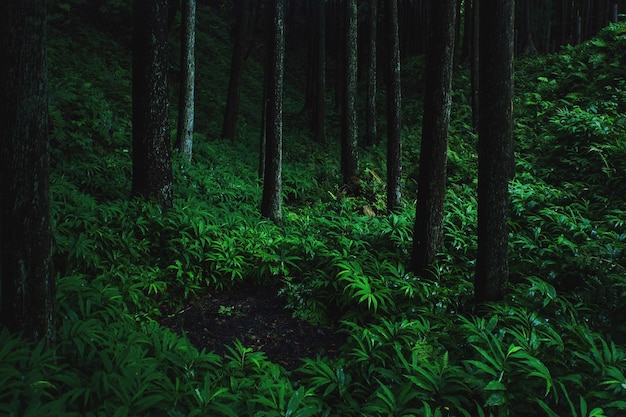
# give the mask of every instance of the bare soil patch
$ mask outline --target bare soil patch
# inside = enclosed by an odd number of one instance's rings
[[[277,295],[279,289],[271,287],[239,287],[231,290],[208,293],[179,311],[169,315],[161,323],[180,334],[183,330],[192,343],[199,349],[203,348],[221,355],[228,353],[227,346],[237,339],[245,346],[265,353],[268,359],[290,371],[294,370],[301,365],[301,358],[309,357],[313,358],[318,355],[333,357],[345,340],[345,336],[337,333],[332,329],[314,325],[292,317],[292,312],[284,307],[286,301]]]

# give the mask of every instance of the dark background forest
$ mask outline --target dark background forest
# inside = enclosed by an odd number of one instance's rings
[[[625,2],[592,0],[554,1],[428,1],[279,0],[201,1],[47,1],[34,0],[3,5],[1,112],[13,121],[2,123],[0,303],[0,414],[27,416],[622,416],[626,411],[626,51]],[[499,187],[500,194],[485,190],[484,183]]]

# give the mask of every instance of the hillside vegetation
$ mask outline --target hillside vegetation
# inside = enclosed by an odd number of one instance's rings
[[[3,330],[0,336],[0,414],[28,416],[510,416],[622,416],[626,408],[626,25],[610,26],[584,45],[563,48],[557,55],[523,57],[516,61],[515,133],[516,175],[511,184],[510,287],[506,300],[474,312],[472,282],[476,258],[477,178],[476,136],[470,125],[469,73],[456,67],[450,140],[444,245],[428,279],[405,272],[412,241],[420,135],[422,59],[413,58],[403,63],[405,182],[403,210],[392,215],[384,212],[384,145],[360,149],[360,193],[354,198],[342,192],[339,171],[338,119],[329,97],[329,145],[323,149],[312,143],[301,113],[303,97],[296,75],[287,75],[284,184],[285,216],[281,227],[259,217],[261,184],[256,175],[262,77],[261,52],[253,50],[244,75],[239,132],[234,146],[218,137],[228,82],[231,40],[225,10],[199,7],[196,127],[193,162],[174,156],[175,198],[173,209],[163,213],[157,204],[129,199],[131,171],[131,99],[129,9],[121,2],[99,8],[77,3],[52,2],[49,29],[50,133],[52,152],[52,205],[57,281],[58,340],[56,350],[47,351]],[[336,354],[303,358],[298,369],[289,371],[241,341],[231,342],[223,355],[197,348],[185,337],[160,324],[165,317],[209,293],[241,287],[276,287],[289,314],[325,329],[338,330],[346,340]],[[177,22],[172,32],[172,126],[176,126]],[[376,216],[363,216],[366,205]]]

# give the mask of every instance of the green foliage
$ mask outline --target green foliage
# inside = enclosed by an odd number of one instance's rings
[[[54,263],[57,271],[58,345],[50,351],[0,330],[0,411],[8,415],[129,416],[364,416],[620,416],[626,408],[626,325],[626,208],[624,204],[626,169],[626,99],[622,65],[626,41],[623,25],[611,26],[592,41],[551,56],[537,56],[516,63],[516,175],[510,186],[510,290],[506,301],[474,311],[472,286],[477,246],[477,157],[467,98],[468,74],[461,69],[455,82],[443,246],[427,277],[416,276],[405,269],[412,245],[421,116],[421,58],[412,59],[403,69],[408,95],[404,111],[405,200],[398,213],[385,213],[384,146],[361,150],[362,171],[353,194],[340,185],[337,142],[320,149],[301,132],[302,116],[288,118],[285,140],[285,221],[280,227],[259,217],[261,185],[256,176],[256,141],[262,73],[253,50],[244,81],[238,144],[207,141],[206,137],[217,137],[227,75],[229,35],[225,20],[205,9],[199,16],[199,68],[213,68],[199,73],[198,120],[193,163],[174,156],[175,206],[165,213],[154,203],[130,199],[130,35],[123,30],[114,38],[84,24],[92,7],[82,1],[61,1],[52,3],[50,58],[50,114],[52,157],[52,217],[55,240]],[[235,340],[223,356],[197,349],[186,338],[160,326],[159,317],[205,294],[243,284],[278,287],[293,315],[346,334],[346,342],[335,357],[304,358],[299,369],[291,374],[259,352]],[[95,8],[102,20],[120,28],[128,17],[128,3],[107,0]],[[292,85],[286,89],[286,112],[296,113],[301,97]],[[330,138],[337,128],[336,114],[329,113]],[[223,306],[223,316],[238,314],[229,306]]]

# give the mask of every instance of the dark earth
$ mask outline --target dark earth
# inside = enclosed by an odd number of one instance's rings
[[[332,329],[314,325],[292,317],[292,312],[285,308],[285,300],[278,296],[278,289],[270,287],[253,287],[247,286],[224,291],[217,291],[203,295],[180,311],[171,313],[161,323],[180,334],[184,331],[191,342],[200,350],[204,348],[221,355],[228,353],[226,346],[238,339],[245,347],[264,352],[268,359],[290,371],[297,369],[302,363],[300,358],[313,358],[319,355],[333,357],[345,340],[345,335],[339,334]]]

